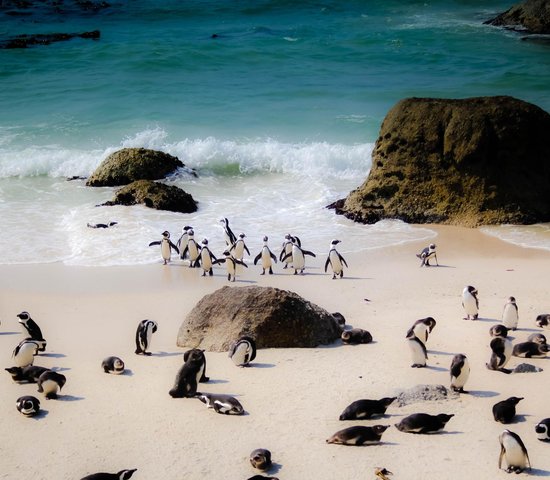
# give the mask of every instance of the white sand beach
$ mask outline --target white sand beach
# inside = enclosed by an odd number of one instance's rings
[[[306,275],[295,275],[277,265],[273,276],[260,276],[261,267],[250,264],[231,286],[265,285],[293,291],[330,312],[342,312],[349,325],[369,330],[375,338],[373,344],[352,346],[336,344],[310,349],[261,349],[250,368],[237,368],[225,353],[206,352],[208,383],[200,384],[201,391],[231,394],[238,398],[247,412],[244,416],[216,415],[196,399],[173,399],[168,395],[185,350],[176,346],[177,331],[185,316],[202,297],[228,284],[224,267],[216,267],[214,277],[200,277],[200,272],[178,262],[132,267],[70,267],[59,264],[0,266],[0,358],[3,368],[12,366],[11,351],[23,337],[16,315],[26,309],[39,325],[48,343],[46,351],[35,358],[35,365],[55,368],[68,378],[58,400],[45,400],[33,384],[16,384],[6,371],[0,376],[1,479],[79,479],[93,472],[138,468],[132,479],[192,480],[225,478],[243,480],[257,473],[249,464],[248,456],[254,448],[269,448],[275,466],[268,473],[283,480],[374,478],[374,468],[380,466],[392,470],[394,480],[508,478],[508,474],[498,469],[499,435],[506,427],[520,435],[527,447],[535,476],[550,476],[550,445],[536,439],[534,425],[549,415],[550,360],[511,358],[509,367],[525,362],[544,368],[543,372],[506,375],[484,367],[490,356],[489,328],[500,321],[506,297],[516,296],[520,314],[519,329],[511,334],[515,343],[540,330],[534,322],[539,313],[550,313],[550,252],[513,246],[475,230],[430,225],[437,233],[439,267],[421,268],[415,255],[426,245],[420,242],[346,256],[344,240],[340,250],[349,264],[343,279],[333,280],[323,269],[327,251],[306,260]],[[465,353],[472,369],[465,393],[457,399],[389,407],[386,416],[364,421],[338,421],[339,414],[355,399],[388,397],[417,384],[449,384],[449,364],[455,353]],[[413,369],[405,335],[415,319],[432,316],[438,322],[428,341],[428,368]],[[378,445],[356,447],[325,444],[327,437],[349,425],[391,425]],[[417,412],[454,414],[443,432],[431,435],[416,435],[399,432],[393,425],[406,415]],[[150,357],[134,355],[136,324],[147,318],[157,321],[159,329],[153,336]],[[515,423],[505,426],[492,420],[491,406],[510,396],[525,397],[518,405]],[[465,285],[473,285],[479,290],[480,318],[476,321],[464,321],[460,295]],[[16,411],[15,400],[23,394],[39,397],[44,414],[28,419]],[[126,362],[127,374],[119,376],[105,374],[100,367],[103,357],[117,354]]]

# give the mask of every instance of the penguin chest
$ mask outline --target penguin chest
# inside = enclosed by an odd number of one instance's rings
[[[196,380],[197,386],[204,373],[205,366],[203,363],[198,370],[196,376]]]
[[[270,267],[271,267],[272,263],[271,257],[269,251],[270,250],[266,247],[265,246],[262,250],[261,261],[262,259],[262,268],[266,269]]]
[[[467,360],[464,360],[464,363],[461,369],[460,368],[460,372],[457,377],[452,377],[451,381],[452,385],[458,388],[464,387],[465,384],[469,376],[470,372],[470,368],[469,364]]]
[[[44,396],[56,395],[59,390],[59,386],[58,383],[53,380],[46,380],[41,383],[42,392],[43,391]]]
[[[303,254],[301,250],[298,248],[293,247],[292,252],[292,259],[293,267],[298,270],[304,268],[305,264],[305,259]]]
[[[170,259],[171,255],[171,250],[170,245],[168,240],[163,239],[161,243],[161,255],[163,259],[168,260]]]
[[[236,259],[242,260],[244,253],[244,242],[239,240],[239,241],[236,242],[234,250],[234,255]]]
[[[507,435],[503,438],[502,443],[503,447],[505,450],[505,459],[508,466],[512,466],[521,468],[525,468],[527,465],[526,457],[521,447],[516,440],[511,437]]]
[[[329,260],[334,273],[338,274],[342,272],[343,268],[343,267],[342,263],[338,254],[335,250],[331,250],[329,253]]]
[[[250,356],[250,349],[247,343],[243,342],[238,344],[232,357],[233,362],[238,366],[242,366],[248,364]]]
[[[513,305],[509,304],[504,308],[503,317],[502,321],[504,326],[509,329],[513,329],[517,328],[518,320],[518,316],[517,309]]]
[[[470,315],[474,315],[479,312],[478,311],[477,304],[475,297],[469,293],[466,293],[463,298],[463,305],[466,313]]]
[[[188,247],[189,257],[191,261],[195,261],[198,257],[199,255],[199,251],[196,242],[192,240],[191,239],[188,243]]]
[[[212,261],[209,253],[208,250],[204,249],[202,250],[201,251],[201,261],[203,268],[205,271],[209,271],[212,267]]]
[[[421,323],[414,326],[413,329],[415,336],[419,339],[424,343],[426,343],[428,338],[428,328],[425,324]]]
[[[236,271],[236,263],[230,258],[225,261],[226,265],[227,273],[231,275],[234,275]]]
[[[34,344],[24,344],[19,351],[15,356],[14,360],[17,367],[23,367],[28,366],[33,364],[34,360],[35,348]]]
[[[419,340],[415,339],[408,340],[408,342],[411,353],[413,364],[420,365],[426,365],[426,354]]]

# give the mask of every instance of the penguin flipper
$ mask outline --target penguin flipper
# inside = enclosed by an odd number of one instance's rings
[[[277,263],[277,259],[275,255],[269,250],[269,252],[270,256],[275,263]]]
[[[347,263],[342,255],[338,254],[340,261],[348,268],[349,268],[347,264]]]
[[[317,257],[316,256],[313,252],[304,250],[302,250],[302,252],[304,255],[308,255],[313,257]]]
[[[250,252],[247,246],[245,246],[247,245],[243,243],[244,249],[247,253],[250,257]]]
[[[248,265],[244,262],[240,260],[236,259],[234,259],[234,262],[237,264],[239,264],[247,268],[248,268]]]
[[[160,245],[161,243],[161,241],[154,241],[150,243],[149,242],[149,246]]]
[[[261,251],[254,259],[254,264],[255,266],[260,259],[261,257]]]
[[[212,263],[217,264],[225,263],[226,261],[226,259],[224,258],[220,258],[222,259],[217,259]]]
[[[169,244],[172,250],[173,250],[179,255],[180,252],[178,247],[172,242],[170,240]]]
[[[502,461],[503,458],[505,454],[505,449],[501,442],[501,449],[498,462],[498,468],[501,469]]]
[[[292,253],[288,253],[286,254],[279,260],[284,261],[292,256]],[[281,253],[283,253],[282,251]]]
[[[327,272],[328,266],[330,263],[330,257],[327,257],[324,268],[325,273]]]

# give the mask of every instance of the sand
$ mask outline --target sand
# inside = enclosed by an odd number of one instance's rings
[[[239,274],[233,286],[268,285],[291,290],[331,312],[340,311],[351,326],[368,329],[374,337],[373,344],[353,346],[336,344],[312,349],[261,349],[250,368],[237,368],[224,353],[206,353],[209,382],[200,386],[203,391],[236,395],[248,413],[242,417],[215,414],[196,399],[173,399],[168,395],[185,350],[176,346],[177,331],[185,316],[202,297],[228,284],[223,267],[217,267],[214,277],[204,278],[179,262],[131,267],[74,268],[57,264],[0,266],[0,362],[5,367],[12,366],[11,351],[23,337],[15,315],[26,309],[39,324],[48,342],[46,352],[36,357],[34,364],[54,368],[68,377],[59,400],[47,400],[36,392],[36,384],[16,385],[6,371],[0,377],[1,479],[77,479],[94,472],[138,468],[133,479],[246,479],[257,473],[247,461],[254,448],[270,449],[275,466],[268,472],[282,480],[374,478],[374,467],[383,465],[394,473],[393,479],[482,479],[507,478],[507,473],[498,469],[499,435],[506,427],[523,437],[533,465],[532,476],[550,476],[550,445],[537,440],[533,426],[550,415],[550,364],[548,359],[511,359],[509,367],[526,362],[543,368],[544,372],[507,375],[485,369],[490,355],[488,329],[500,320],[506,297],[515,295],[520,311],[519,330],[512,334],[515,343],[540,330],[535,324],[536,315],[550,312],[550,252],[513,246],[474,230],[436,226],[439,267],[421,268],[415,255],[425,244],[417,243],[347,255],[345,241],[339,246],[349,265],[343,279],[333,280],[323,270],[326,252],[319,252],[316,259],[307,258],[306,275],[295,276],[277,266],[275,276],[260,276],[260,268],[252,266]],[[370,420],[341,422],[337,419],[347,405],[356,399],[389,397],[418,384],[449,384],[449,366],[454,353],[465,353],[473,369],[466,388],[471,393],[455,399],[389,407],[386,416]],[[428,341],[428,368],[414,370],[404,335],[415,319],[432,316],[438,323]],[[378,445],[355,447],[326,444],[325,440],[335,432],[350,425],[391,425]],[[417,412],[455,414],[441,434],[415,435],[399,432],[393,425],[406,415]],[[145,317],[157,321],[160,329],[153,337],[150,357],[134,355],[135,326]],[[515,423],[505,426],[492,420],[491,405],[512,395],[525,397],[518,405]],[[478,321],[464,321],[460,293],[468,283],[479,289],[480,317]],[[29,394],[40,398],[44,413],[38,418],[25,418],[15,410],[15,398]],[[99,365],[108,354],[122,357],[128,370],[122,377],[103,373]]]

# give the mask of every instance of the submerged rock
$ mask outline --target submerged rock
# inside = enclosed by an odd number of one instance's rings
[[[79,33],[62,33],[40,34],[25,34],[19,35],[0,41],[0,49],[7,49],[26,48],[38,45],[48,45],[55,42],[66,41],[75,38],[91,39],[96,40],[100,38],[100,31],[97,30]]]
[[[550,34],[550,0],[526,0],[515,5],[506,11],[491,19],[484,22],[486,24],[505,27],[509,29],[516,30],[526,33],[541,34]]]

